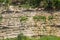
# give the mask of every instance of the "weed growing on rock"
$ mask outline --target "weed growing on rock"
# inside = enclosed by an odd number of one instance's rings
[[[21,16],[20,19],[21,23],[23,21],[27,21],[28,17],[26,16]]]
[[[48,19],[49,20],[53,19],[53,16],[49,16]]]
[[[33,19],[37,21],[42,21],[40,20],[46,21],[46,17],[44,16],[34,16]]]
[[[3,18],[2,19],[2,15],[0,15],[0,22],[1,22]]]

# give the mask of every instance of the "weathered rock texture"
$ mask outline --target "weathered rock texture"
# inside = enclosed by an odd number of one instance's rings
[[[51,15],[50,13],[43,11],[20,11],[18,12],[4,12],[1,14],[3,18],[1,22],[0,23],[0,38],[11,38],[15,37],[19,34],[22,33],[27,36],[36,36],[45,35],[49,35],[60,36],[60,12],[55,12]],[[34,21],[33,16],[36,16],[34,15],[39,15],[47,17],[46,18],[46,22],[42,21]],[[20,21],[20,16],[28,16],[28,20],[27,21],[23,22]],[[55,17],[51,20],[48,20],[48,16],[52,16]]]

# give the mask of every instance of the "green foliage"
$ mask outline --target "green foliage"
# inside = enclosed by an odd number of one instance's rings
[[[31,6],[35,7],[39,6],[39,5],[41,1],[42,0],[26,0],[26,3],[30,5]]]
[[[1,13],[0,15],[0,23],[2,20],[3,19]]]
[[[31,7],[35,8],[33,7],[40,7],[41,6],[40,3],[42,2],[44,5],[43,4],[44,8],[45,8],[49,10],[55,8],[56,9],[60,9],[60,0],[16,0],[17,2],[16,3],[18,4],[18,1],[22,6],[23,7],[29,8]],[[12,1],[13,0],[0,0],[0,3],[3,3],[7,5],[10,4],[8,5],[13,4]]]
[[[44,20],[42,21],[46,21],[46,17],[44,16],[34,16],[33,19],[37,21]]]
[[[46,0],[47,5],[46,8],[50,10],[50,9],[54,8],[51,6],[53,6],[52,1],[48,0]]]
[[[21,5],[21,7],[29,9],[31,6],[28,4],[25,4]]]
[[[12,0],[0,0],[0,3],[8,4],[12,2]]]
[[[7,40],[60,40],[60,37],[52,36],[44,36],[36,38],[35,37],[31,37],[31,38],[20,34],[20,36],[19,34],[17,38],[16,38],[4,39]]]
[[[34,16],[33,19],[39,21],[40,21],[40,16]]]
[[[0,3],[3,3],[4,1],[5,0],[0,0]]]
[[[55,0],[54,6],[56,7],[54,8],[60,9],[60,0]]]
[[[60,37],[52,36],[44,36],[39,39],[41,40],[60,40]]]
[[[38,7],[40,4],[41,0],[24,0],[24,5],[23,3],[21,4],[25,7]]]
[[[23,21],[25,21],[29,18],[26,16],[21,16],[20,19],[21,23]]]
[[[17,40],[17,38],[7,38],[4,40]]]
[[[0,17],[0,21],[2,21],[2,17]]]
[[[17,38],[17,40],[30,40],[29,37],[24,36],[23,34],[19,34]]]
[[[53,16],[49,16],[48,19],[49,20],[53,19]]]
[[[54,9],[55,8],[55,9],[60,9],[60,0],[45,0],[46,4],[45,4],[45,8],[47,8],[49,11],[50,9]],[[46,4],[47,4],[47,5]]]

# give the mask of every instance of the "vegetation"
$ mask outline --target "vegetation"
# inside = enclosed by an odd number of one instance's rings
[[[21,23],[23,21],[25,21],[29,18],[26,16],[21,16],[20,19]]]
[[[52,9],[60,9],[60,0],[0,0],[0,4],[4,4],[10,6],[8,5],[16,4],[23,5],[27,7],[34,7],[32,8],[37,7],[41,7],[41,3],[45,4],[43,5],[42,6],[42,7],[49,10]]]
[[[4,40],[60,40],[60,37],[52,36],[44,36],[36,38],[34,37],[28,37],[20,34],[20,35],[17,36],[19,37],[13,38],[8,39],[8,38]]]
[[[2,21],[2,17],[0,17],[0,21]]]
[[[28,9],[31,7],[29,4],[25,4],[21,5],[21,7]]]
[[[2,39],[5,40],[17,40],[17,38],[5,38],[7,39]]]
[[[24,36],[23,34],[19,34],[17,38],[17,40],[29,40],[29,37]]]
[[[53,16],[49,16],[48,19],[49,20],[53,19]]]
[[[42,21],[40,20],[46,21],[46,17],[44,16],[34,16],[33,19],[37,21]]]
[[[60,40],[60,38],[55,36],[44,36],[39,39],[41,40]]]
[[[2,17],[0,13],[0,22],[1,22],[3,18]]]

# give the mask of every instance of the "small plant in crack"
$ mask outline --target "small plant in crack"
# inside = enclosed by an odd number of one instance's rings
[[[33,19],[37,21],[42,21],[40,20],[46,21],[46,17],[44,16],[34,16]]]
[[[21,16],[20,19],[21,23],[23,21],[27,21],[28,17],[26,16]]]
[[[53,16],[49,16],[48,19],[48,20],[52,20],[53,18]]]
[[[1,22],[3,18],[1,14],[0,17],[0,22]]]

